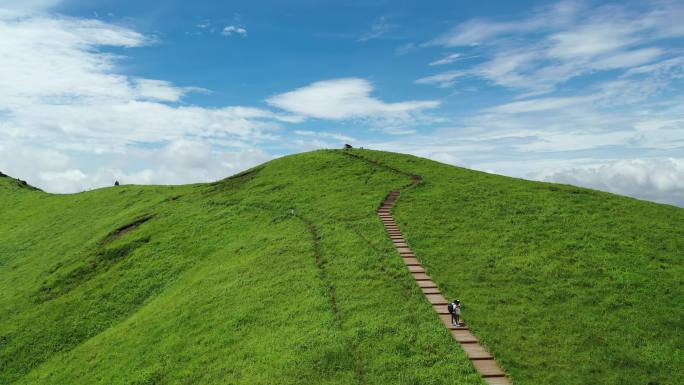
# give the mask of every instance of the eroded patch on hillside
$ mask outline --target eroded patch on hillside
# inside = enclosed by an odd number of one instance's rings
[[[108,235],[101,243],[101,245],[105,245],[112,242],[117,239],[132,231],[144,223],[151,219],[154,215],[146,215],[128,224],[122,226],[118,228],[113,232]]]
[[[209,184],[211,190],[216,192],[220,191],[233,190],[238,188],[253,179],[263,170],[264,166],[259,166],[254,168],[253,168],[234,175],[219,181]]]
[[[132,232],[142,224],[150,220],[153,216],[149,215],[140,218],[113,231],[99,243],[97,249],[91,253],[87,253],[81,258],[77,258],[75,262],[67,265],[59,263],[49,270],[49,277],[43,281],[41,286],[33,295],[35,302],[40,303],[51,300],[65,294],[98,275],[107,271],[114,265],[127,257],[140,247],[150,242],[150,237],[141,237],[124,242],[118,242],[112,247],[111,243]]]

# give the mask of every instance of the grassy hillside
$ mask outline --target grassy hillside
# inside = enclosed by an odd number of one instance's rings
[[[464,314],[472,328],[518,384],[684,384],[684,340],[682,336],[684,308],[684,209],[571,186],[526,181],[462,169],[414,157],[365,150],[358,154],[405,171],[422,175],[425,182],[402,195],[395,210],[395,216],[410,245],[447,296],[461,299],[465,305]]]
[[[0,384],[482,384],[467,359],[438,320],[396,254],[374,212],[387,191],[409,183],[405,176],[340,151],[318,151],[282,158],[217,183],[182,186],[121,186],[70,195],[52,195],[31,189],[7,177],[0,178]],[[684,210],[572,187],[523,181],[470,171],[404,155],[354,149],[353,153],[424,177],[424,183],[403,193],[395,213],[412,247],[447,294],[464,300],[466,319],[518,384],[681,384],[682,360],[682,257],[684,250]]]
[[[406,183],[405,179],[336,152],[324,151],[283,158],[218,183],[175,187],[120,186],[72,195],[52,195],[17,187],[6,178],[0,182],[0,293],[0,383],[5,384],[367,384],[481,384],[480,379],[434,315],[398,257],[374,213],[387,190]],[[143,219],[147,221],[120,234],[116,231]]]

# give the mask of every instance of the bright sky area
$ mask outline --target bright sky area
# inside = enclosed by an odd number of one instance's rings
[[[115,183],[170,184],[217,180],[276,157],[319,148],[339,148],[344,144],[413,154],[468,168],[529,179],[569,183],[684,207],[684,4],[680,1],[433,1],[252,1],[0,0],[0,170],[51,192],[78,192]]]

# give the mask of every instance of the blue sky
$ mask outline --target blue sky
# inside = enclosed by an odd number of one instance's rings
[[[216,180],[278,156],[319,148],[341,147],[344,143],[413,154],[469,168],[530,179],[571,183],[684,207],[684,4],[674,1],[551,1],[437,1],[428,6],[418,1],[248,1],[118,1],[0,0],[0,166],[0,170],[53,192],[73,192],[110,185],[117,179],[125,183],[183,183]]]

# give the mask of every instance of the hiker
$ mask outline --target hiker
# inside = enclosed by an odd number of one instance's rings
[[[448,310],[451,315],[451,319],[453,327],[454,326],[460,326],[459,319],[460,319],[461,309],[460,301],[457,299],[450,303],[448,305]]]

